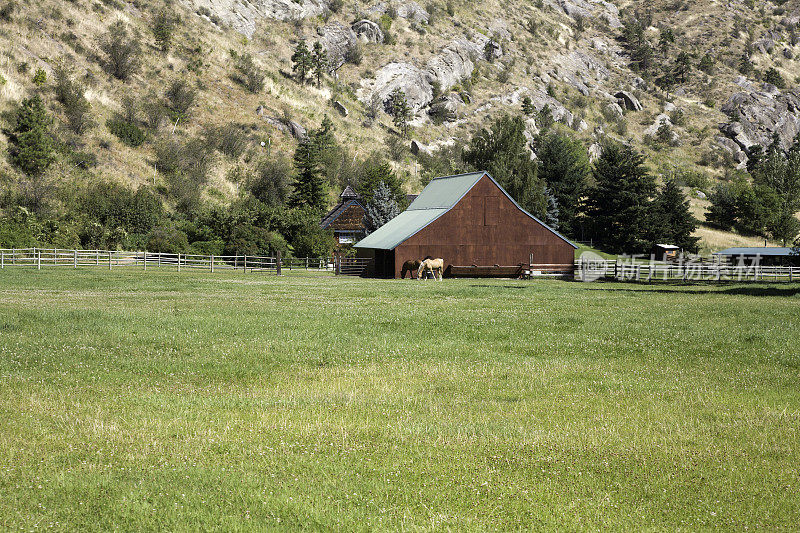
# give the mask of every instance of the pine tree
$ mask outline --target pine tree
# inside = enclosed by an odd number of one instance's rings
[[[388,162],[381,158],[373,156],[362,162],[358,172],[357,181],[354,188],[365,204],[371,202],[374,192],[382,182],[390,189],[393,198],[398,205],[404,198],[404,193],[401,180]]]
[[[660,34],[659,43],[659,48],[661,52],[662,56],[666,57],[668,51],[671,45],[675,42],[675,38],[674,33],[671,29],[667,28],[662,30]]]
[[[652,243],[665,243],[675,245],[686,251],[696,251],[699,238],[691,236],[697,226],[697,222],[690,212],[688,199],[686,198],[676,180],[669,179],[653,201],[650,210],[650,228],[652,232],[651,239]]]
[[[318,160],[318,152],[312,135],[302,140],[295,151],[294,162],[297,173],[293,194],[290,199],[290,206],[295,207],[307,207],[318,213],[324,211],[326,204],[326,192],[325,181],[320,170]]]
[[[291,59],[293,63],[293,70],[299,83],[304,84],[306,81],[312,69],[313,65],[312,57],[306,44],[305,40],[301,40],[297,45]]]
[[[53,120],[48,114],[41,97],[37,94],[21,102],[16,113],[16,120],[10,136],[11,146],[10,154],[12,163],[29,176],[37,177],[43,174],[55,159],[53,139],[50,130]]]
[[[576,236],[578,228],[578,218],[582,199],[586,192],[587,184],[590,168],[587,151],[579,141],[568,136],[556,132],[552,132],[540,137],[536,144],[536,152],[539,162],[538,175],[547,185],[552,192],[558,206],[560,231],[569,236]]]
[[[380,182],[373,192],[371,201],[367,203],[365,210],[364,222],[367,234],[371,233],[385,224],[397,216],[400,211],[390,188],[384,182]]]
[[[527,116],[531,116],[536,110],[534,106],[530,97],[529,96],[525,96],[522,101],[522,110],[523,114]]]
[[[595,162],[592,173],[596,185],[589,191],[587,203],[587,214],[592,224],[593,236],[604,250],[615,253],[642,253],[648,248],[648,216],[650,201],[656,190],[654,179],[645,166],[643,156],[629,146],[611,143],[604,147],[601,157]]]
[[[549,188],[545,188],[545,195],[547,202],[547,207],[545,219],[545,223],[551,228],[555,230],[560,230],[560,224],[559,219],[560,213],[558,201],[555,196]]]
[[[321,87],[321,81],[328,69],[329,62],[327,52],[318,40],[314,45],[312,53],[312,71],[317,83],[317,87]]]
[[[676,79],[677,79],[682,83],[687,83],[691,69],[691,59],[687,52],[683,51],[676,57],[674,71]]]
[[[754,171],[753,176],[754,187],[757,193],[756,197],[761,204],[765,219],[764,224],[766,229],[774,239],[781,241],[785,244],[794,240],[800,227],[795,215],[800,208],[800,151],[793,146],[788,155],[783,153],[780,143],[780,138],[776,136],[767,152],[766,157],[762,159]]]
[[[408,138],[409,134],[409,122],[412,117],[412,112],[407,100],[406,94],[400,89],[396,89],[391,96],[391,113],[394,125],[400,130],[401,134],[404,138]]]
[[[524,134],[525,124],[521,116],[512,117],[505,115],[495,120],[491,132],[483,128],[473,136],[468,147],[463,151],[463,160],[477,170],[484,170],[490,173],[511,196],[525,209],[542,220],[546,216],[547,202],[544,192],[544,184],[538,175],[536,162],[531,159],[531,152]]]

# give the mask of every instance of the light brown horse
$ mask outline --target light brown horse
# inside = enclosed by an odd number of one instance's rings
[[[414,273],[418,271],[421,263],[419,260],[408,260],[410,261],[405,261],[402,267],[401,275],[401,279],[404,279],[407,272],[409,273],[409,277],[413,279]]]
[[[421,260],[417,275],[419,281],[423,278],[423,273],[432,272],[435,278],[441,282],[444,268],[444,260],[440,258],[437,259],[427,258],[425,259]]]

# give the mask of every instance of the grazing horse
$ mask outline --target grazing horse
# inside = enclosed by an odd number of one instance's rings
[[[432,272],[434,276],[434,279],[441,281],[444,268],[444,260],[440,258],[437,259],[427,258],[420,262],[417,276],[419,281],[423,277],[423,273]]]
[[[409,273],[409,277],[413,279],[414,273],[418,271],[421,263],[419,260],[408,260],[410,261],[405,261],[402,267],[401,275],[401,279],[404,279],[407,272]]]

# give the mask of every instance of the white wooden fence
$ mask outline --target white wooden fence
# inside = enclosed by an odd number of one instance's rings
[[[91,266],[111,269],[119,267],[138,267],[145,270],[149,267],[170,267],[179,271],[183,269],[198,269],[213,272],[218,270],[265,271],[297,270],[302,269],[324,271],[333,271],[332,259],[326,258],[289,258],[243,255],[210,255],[162,253],[139,251],[85,250],[26,248],[24,249],[0,249],[0,268],[24,266],[40,269],[44,266],[71,267],[75,268]]]
[[[592,260],[586,261],[578,259],[575,264],[575,280],[592,281],[599,279],[613,279],[621,281],[638,281],[642,282],[665,281],[705,281],[709,282],[724,281],[800,282],[800,267],[734,264],[699,262],[688,261],[681,263],[617,261],[611,260]]]

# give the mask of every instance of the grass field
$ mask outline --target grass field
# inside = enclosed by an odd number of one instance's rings
[[[553,281],[463,280],[441,282],[383,281],[331,277],[158,271],[28,270],[0,270],[0,529],[125,530],[252,530],[277,529],[394,530],[638,529],[795,529],[800,521],[800,285],[668,285],[584,284]]]

